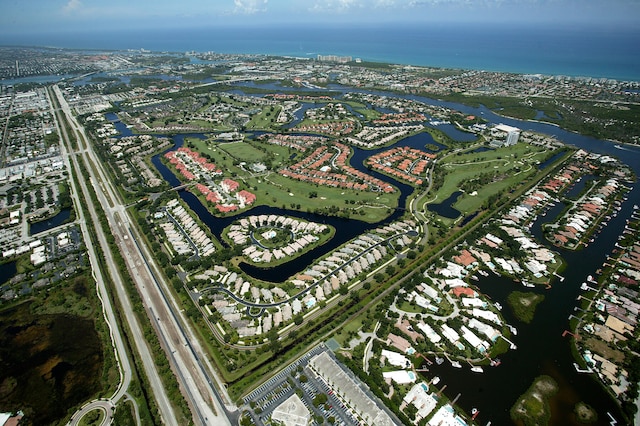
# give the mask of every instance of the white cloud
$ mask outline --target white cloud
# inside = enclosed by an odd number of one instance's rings
[[[81,8],[83,3],[79,0],[69,0],[65,6],[63,7],[63,11],[66,13],[71,13]]]
[[[235,12],[238,13],[253,14],[258,12],[262,12],[266,11],[266,8],[268,0],[234,0],[235,8]]]
[[[361,1],[357,0],[321,0],[316,2],[309,10],[313,12],[318,12],[341,13],[346,12],[353,9],[362,7]]]

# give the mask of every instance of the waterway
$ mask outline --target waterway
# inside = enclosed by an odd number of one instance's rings
[[[68,208],[62,210],[54,216],[48,219],[39,222],[35,222],[31,224],[29,230],[31,235],[35,235],[44,232],[61,225],[68,221],[70,219],[72,210]]]
[[[16,274],[17,270],[16,261],[10,262],[0,264],[0,286],[7,282]]]
[[[576,424],[571,415],[575,403],[583,399],[598,411],[599,419],[597,424],[608,424],[606,413],[610,413],[622,424],[622,418],[615,402],[592,376],[577,373],[574,369],[569,340],[561,336],[563,331],[569,327],[569,315],[573,313],[580,285],[588,274],[594,275],[611,250],[632,211],[632,200],[640,200],[640,187],[635,184],[617,217],[612,219],[589,247],[577,253],[560,250],[561,254],[568,263],[564,282],[553,281],[551,290],[527,289],[506,279],[492,275],[479,281],[478,285],[481,290],[504,306],[503,314],[507,322],[516,326],[520,332],[512,339],[519,349],[503,354],[501,366],[493,368],[486,367],[483,374],[472,373],[467,368],[455,369],[445,364],[432,367],[431,375],[439,375],[447,386],[446,394],[452,398],[459,394],[458,404],[469,413],[474,406],[480,410],[479,423],[510,424],[509,410],[516,400],[531,384],[537,375],[548,374],[560,384],[560,391],[553,401],[552,425],[567,425]],[[284,214],[334,225],[338,231],[332,241],[285,265],[269,270],[242,265],[244,271],[257,278],[278,282],[307,267],[313,260],[351,238],[381,224],[368,224],[355,220],[338,219],[269,207],[258,207],[232,218],[215,218],[205,209],[194,195],[181,190],[180,195],[209,227],[216,236],[232,221],[247,215],[260,214]],[[612,143],[573,133],[550,124],[524,121],[498,116],[484,106],[477,108],[407,94],[407,98],[458,110],[467,114],[480,115],[492,123],[501,123],[536,132],[552,135],[563,142],[589,151],[619,157],[640,175],[640,149],[635,147],[616,148]],[[531,324],[518,323],[509,310],[505,297],[513,290],[526,290],[545,294],[545,300],[538,308],[538,313]],[[532,229],[538,241],[542,242],[540,226],[543,221],[552,221],[563,207],[559,204],[536,222]],[[380,150],[367,151],[356,149],[350,164],[361,170],[365,169],[362,161]],[[411,191],[410,187],[371,171],[372,175],[394,183],[401,191],[400,207]],[[172,184],[178,184],[177,179],[160,162],[158,155],[152,160],[165,178]],[[395,219],[402,214],[402,210],[396,210],[382,224]],[[388,96],[394,96],[384,92],[366,92]],[[173,139],[179,144],[184,134]],[[333,89],[348,90],[340,85]],[[406,139],[398,144],[408,143]]]
[[[75,77],[75,75],[69,74],[63,74],[61,75],[55,74],[53,75],[47,75],[27,76],[8,79],[0,79],[0,85],[11,85],[31,83],[43,84],[50,83],[56,83],[69,78]]]
[[[182,190],[178,194],[190,207],[204,224],[208,226],[213,234],[221,241],[221,232],[235,221],[247,216],[265,214],[286,215],[333,226],[337,231],[334,237],[328,242],[310,251],[290,262],[271,268],[263,268],[243,263],[240,266],[242,270],[254,278],[274,282],[282,282],[297,273],[302,271],[316,259],[351,239],[376,227],[392,222],[401,216],[404,212],[402,208],[395,209],[384,221],[372,224],[361,221],[326,216],[268,206],[259,206],[235,216],[225,217],[217,217],[211,214],[195,195],[188,191]],[[383,149],[367,151],[360,149],[356,149],[351,161],[354,168],[367,173],[382,180],[389,180],[389,178],[377,172],[368,170],[363,163],[366,158],[378,152]],[[172,187],[182,184],[173,173],[161,161],[161,154],[152,157],[152,162],[164,178]],[[413,187],[393,180],[394,185],[400,190],[399,206],[405,206],[406,197],[413,191]],[[176,149],[183,145],[184,135],[179,135],[173,138],[176,145],[169,150]]]
[[[456,191],[443,201],[439,203],[432,203],[427,206],[428,210],[434,212],[439,215],[443,217],[451,219],[455,219],[460,216],[461,212],[453,207],[459,196],[462,195],[462,191]]]
[[[633,209],[632,198],[640,196],[637,185],[623,204],[622,211],[605,226],[595,242],[585,249],[577,252],[559,249],[548,243],[543,237],[541,228],[544,223],[554,222],[566,205],[558,203],[533,223],[531,230],[537,241],[558,252],[568,265],[562,274],[565,278],[563,282],[553,280],[551,289],[536,288],[529,289],[507,278],[499,277],[492,274],[485,278],[481,277],[477,284],[481,291],[503,306],[502,314],[507,322],[517,328],[518,334],[510,339],[519,347],[501,356],[502,364],[496,368],[485,367],[482,375],[475,374],[466,369],[455,369],[448,365],[434,366],[429,374],[441,376],[447,385],[447,394],[452,397],[460,393],[458,404],[468,412],[475,407],[481,411],[478,419],[481,425],[489,421],[495,424],[509,424],[509,410],[519,395],[525,392],[536,376],[546,374],[554,378],[560,385],[560,391],[553,399],[552,425],[578,425],[572,416],[573,405],[584,400],[598,411],[600,425],[608,425],[606,413],[610,413],[622,423],[617,405],[598,383],[593,375],[579,374],[574,369],[569,337],[562,337],[562,333],[569,328],[569,316],[576,313],[573,309],[581,303],[575,300],[581,292],[579,288],[588,275],[594,275],[614,247],[616,241]],[[508,306],[507,297],[511,291],[529,291],[544,295],[545,299],[538,307],[534,320],[529,324],[518,322]],[[572,195],[575,189],[568,190],[566,195]]]
[[[304,118],[305,114],[308,109],[318,108],[322,105],[314,103],[306,102],[301,104],[300,108],[293,113],[294,119],[290,122],[282,127],[285,129],[291,129],[300,123]]]
[[[579,181],[575,182],[573,186],[566,192],[566,197],[573,199],[579,196],[586,187],[587,183],[589,183],[595,180],[595,176],[591,175],[587,175],[582,177]]]
[[[544,169],[552,164],[566,153],[561,151],[553,155],[549,158],[543,162],[542,162],[538,165],[538,169],[540,170],[544,170]]]

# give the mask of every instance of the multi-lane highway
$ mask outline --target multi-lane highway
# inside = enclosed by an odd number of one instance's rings
[[[87,174],[79,183],[91,213],[88,219],[94,223],[106,263],[110,268],[124,316],[132,329],[133,337],[157,402],[163,422],[170,425],[179,423],[153,361],[154,355],[147,344],[117,268],[95,210],[87,185],[89,182],[107,216],[110,229],[123,256],[131,278],[134,282],[172,368],[176,375],[181,390],[192,412],[193,420],[196,424],[231,425],[230,417],[236,423],[237,413],[235,408],[230,402],[213,371],[187,322],[179,305],[173,298],[152,256],[132,225],[126,210],[87,138],[82,127],[77,122],[58,87],[54,86],[53,90],[64,114],[78,141],[78,149],[68,154],[77,171],[81,170],[78,162],[83,161]],[[60,126],[69,150],[71,146],[63,126]],[[107,311],[113,310],[112,306],[106,306]],[[107,298],[104,303],[110,305]]]
[[[91,243],[86,243],[87,251],[96,285],[97,293],[102,304],[105,321],[109,329],[120,375],[120,381],[113,395],[108,399],[94,400],[84,405],[70,420],[70,425],[76,425],[85,414],[96,409],[102,410],[105,414],[104,418],[106,422],[112,418],[115,406],[126,394],[132,377],[132,370],[120,329],[112,306],[109,302],[109,297],[105,282],[105,273],[99,261],[95,247]],[[95,209],[85,212],[80,201],[79,194],[82,193],[84,198],[88,197],[86,182],[82,179],[78,180],[79,186],[73,178],[71,182],[72,194],[76,208],[77,220],[85,241],[90,242],[90,235],[87,224],[90,221],[98,220],[95,216]],[[70,154],[69,136],[65,127],[59,119],[59,110],[54,110],[51,97],[50,102],[59,132],[63,139],[61,150],[63,158],[66,164],[67,170],[71,170],[71,162],[78,171],[78,160],[76,156]],[[98,237],[103,240],[104,236],[101,230],[97,230]],[[134,405],[135,401],[131,399]]]

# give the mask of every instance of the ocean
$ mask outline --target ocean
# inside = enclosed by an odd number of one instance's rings
[[[514,23],[502,24],[430,24],[425,25],[391,26],[358,25],[350,26],[324,26],[220,27],[177,29],[133,30],[79,34],[56,33],[25,36],[2,36],[0,43],[6,45],[43,45],[57,47],[91,49],[142,49],[178,52],[194,51],[202,52],[262,54],[315,58],[318,54],[348,56],[368,61],[451,68],[534,74],[594,77],[633,81],[640,81],[640,56],[637,51],[640,44],[640,28],[613,28],[594,25],[518,25]]]

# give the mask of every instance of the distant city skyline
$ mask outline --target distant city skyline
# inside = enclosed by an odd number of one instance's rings
[[[539,24],[544,23],[559,25],[590,24],[595,28],[620,26],[635,28],[640,11],[640,2],[635,0],[303,0],[188,0],[179,2],[174,0],[112,0],[108,2],[93,0],[31,0],[27,2],[0,0],[0,36],[7,35],[109,31],[134,28],[144,29],[159,28],[175,29],[214,26],[277,26],[297,24],[340,25],[448,22],[471,23],[475,22],[494,23],[506,22]]]

